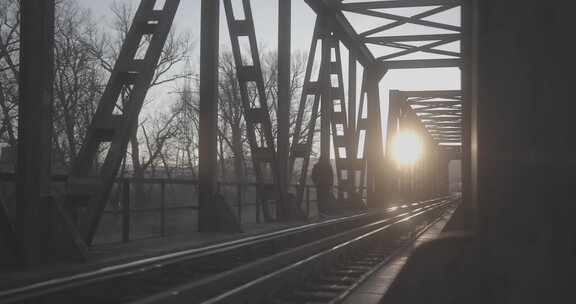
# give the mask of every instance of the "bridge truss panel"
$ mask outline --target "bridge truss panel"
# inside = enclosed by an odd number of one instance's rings
[[[269,109],[261,66],[251,7],[250,0],[242,0],[242,7],[245,19],[239,19],[235,17],[233,4],[231,0],[224,0],[224,5],[236,68],[244,116],[246,123],[247,134],[257,185],[257,190],[265,220],[270,221],[274,218],[268,202],[271,198],[277,202],[276,209],[277,217],[281,218],[289,212],[285,203],[285,186],[279,181],[283,180],[280,175]],[[241,49],[240,40],[243,37],[248,39],[248,49]],[[273,189],[269,189],[264,173],[270,173],[269,181],[273,183]],[[242,56],[244,52],[249,52],[248,56]]]
[[[365,66],[383,65],[388,69],[402,69],[460,67],[462,54],[453,46],[460,43],[461,39],[462,29],[460,25],[437,21],[437,17],[443,14],[455,14],[453,10],[461,8],[462,0],[408,0],[378,1],[374,0],[358,1],[346,0],[342,1],[326,0],[304,0],[318,14],[325,14],[334,25],[333,29],[347,48],[354,51],[358,57],[358,61]],[[359,23],[353,17],[363,21],[371,19],[378,25],[360,29]],[[405,27],[412,27],[410,34],[405,34]]]
[[[296,200],[299,205],[303,200],[304,191],[307,183],[308,171],[316,130],[316,126],[319,114],[319,110],[322,93],[321,86],[323,73],[320,72],[316,80],[312,80],[312,77],[318,46],[322,44],[322,39],[324,32],[319,18],[317,18],[315,24],[313,36],[308,56],[303,86],[294,128],[290,150],[290,158],[288,168],[291,178],[296,170],[295,177],[299,186],[297,189]],[[296,168],[296,160],[301,159],[301,164]],[[305,127],[305,114],[309,115]],[[312,103],[311,108],[309,103]]]
[[[461,146],[463,138],[463,96],[462,91],[458,90],[411,91],[399,91],[395,90],[390,93],[391,104],[397,109],[399,120],[409,120],[419,128],[427,135],[427,139],[440,149],[452,155],[458,155],[461,151]]]
[[[92,242],[118,171],[125,155],[130,136],[138,126],[138,117],[154,75],[163,48],[170,31],[180,0],[166,0],[162,9],[155,9],[156,0],[142,0],[135,14],[133,22],[129,30],[89,128],[81,149],[73,164],[68,184],[67,201],[75,211],[79,204],[85,205],[84,211],[74,212],[79,223],[80,233],[88,245]],[[106,148],[104,160],[98,170],[94,170],[94,166],[102,152]]]

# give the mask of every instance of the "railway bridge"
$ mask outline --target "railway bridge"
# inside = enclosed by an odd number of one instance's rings
[[[574,29],[569,4],[559,1],[396,0],[272,0],[277,14],[274,98],[270,96],[257,27],[259,0],[199,0],[196,8],[200,13],[199,96],[197,110],[197,178],[133,177],[124,175],[129,146],[182,1],[178,0],[140,0],[85,133],[79,140],[82,144],[64,175],[53,170],[56,0],[19,0],[18,13],[18,95],[17,144],[3,149],[3,154],[11,154],[12,169],[0,173],[0,303],[380,303],[528,303],[573,299],[570,276],[575,272],[576,233],[573,217],[574,152],[571,53],[568,44]],[[217,173],[223,162],[219,140],[221,56],[221,43],[230,43],[238,96],[233,97],[241,109],[250,178],[232,181]],[[426,69],[457,69],[460,81],[454,87],[410,90],[390,86],[388,76],[402,69],[417,73]],[[294,29],[300,18],[293,8],[303,3],[315,16],[301,87],[295,93],[292,82]],[[141,206],[137,192],[143,186],[152,205]],[[0,62],[14,59],[0,43]]]

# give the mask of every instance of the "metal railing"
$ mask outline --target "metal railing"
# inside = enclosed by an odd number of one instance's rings
[[[178,233],[169,233],[167,226],[169,212],[193,212],[191,220],[196,223],[197,219],[198,205],[197,201],[198,181],[194,180],[151,178],[140,179],[128,178],[121,178],[116,183],[116,193],[112,195],[104,214],[110,216],[121,218],[121,241],[126,243],[139,237],[133,238],[133,220],[137,215],[152,214],[158,215],[159,219],[157,236],[164,237]],[[218,192],[224,196],[231,209],[233,209],[240,224],[257,223],[262,223],[261,203],[256,194],[256,182],[250,182],[244,183],[222,182],[218,184]],[[308,218],[317,215],[317,199],[314,185],[306,185],[304,201],[302,203],[303,210]],[[168,194],[173,186],[187,186],[193,188],[193,195],[187,200],[191,202],[187,204],[175,203],[169,204]],[[153,202],[157,202],[157,205],[150,205],[142,206],[135,201],[135,185],[144,186],[149,195],[151,188],[156,187],[158,192]],[[269,204],[273,209],[276,203],[270,199]],[[289,185],[295,189],[299,185]],[[197,230],[194,225],[193,231]],[[182,200],[181,196],[178,200]]]
[[[146,178],[118,178],[113,188],[95,239],[96,244],[126,242],[143,239],[158,238],[182,234],[197,232],[198,210],[198,180],[189,179]],[[223,195],[241,224],[262,223],[261,202],[256,193],[256,182],[239,183],[235,182],[219,182],[218,187],[218,192]],[[305,214],[309,218],[315,217],[318,213],[316,190],[313,185],[309,184],[305,186],[304,196],[301,207]],[[15,174],[0,172],[1,194],[8,205],[14,204],[14,193],[13,184],[15,180]],[[64,194],[67,175],[53,175],[55,193]],[[271,199],[268,203],[273,212],[276,203]],[[291,184],[289,189],[295,192],[299,185]]]

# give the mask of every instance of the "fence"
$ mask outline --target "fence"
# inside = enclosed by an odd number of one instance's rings
[[[197,231],[198,213],[198,181],[189,179],[143,178],[145,179],[121,178],[115,182],[95,238],[95,244],[122,242],[149,238],[164,237]],[[238,221],[243,224],[258,223],[262,221],[260,202],[256,193],[256,183],[252,182],[239,183],[227,182],[218,183],[218,189],[237,216]],[[11,173],[0,173],[0,197],[13,211],[15,202],[14,185],[15,175]],[[305,185],[304,196],[301,208],[309,218],[317,216],[318,212],[316,190],[313,185]],[[54,191],[57,195],[64,193],[67,175],[54,175],[53,180]],[[271,212],[274,213],[274,201],[269,201]],[[290,185],[290,189],[294,192],[299,185]]]
[[[126,178],[117,181],[104,214],[96,239],[96,243],[108,243],[116,241],[128,242],[132,240],[154,237],[163,237],[190,232],[197,231],[198,213],[198,205],[197,198],[198,184],[197,180],[135,179]],[[235,213],[238,220],[241,224],[258,223],[262,221],[260,202],[256,193],[256,183],[236,183],[228,182],[218,184],[219,193],[223,195],[230,207]],[[304,198],[302,207],[308,217],[317,216],[317,201],[315,187],[311,185],[306,185]],[[145,191],[145,201],[140,201],[136,196],[137,191]],[[274,212],[274,202],[270,201],[270,210]],[[298,185],[291,185],[294,190]],[[120,230],[122,235],[117,235]],[[142,189],[136,190],[137,186]]]

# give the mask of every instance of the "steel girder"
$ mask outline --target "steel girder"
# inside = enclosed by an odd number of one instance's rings
[[[59,258],[69,258],[84,259],[86,254],[85,245],[61,202],[54,199],[51,186],[52,140],[52,120],[54,63],[55,0],[32,0],[20,2],[20,67],[18,75],[19,86],[18,135],[16,174],[16,187],[15,226],[12,232],[12,243],[18,243],[19,255],[23,262],[29,265],[53,261]],[[6,231],[12,230],[6,222]],[[2,209],[1,214],[8,213]]]
[[[82,148],[72,168],[68,188],[68,201],[75,205],[80,201],[86,202],[87,211],[81,214],[80,230],[87,243],[91,242],[127,146],[129,134],[135,125],[157,62],[179,4],[179,0],[167,0],[162,10],[153,10],[156,0],[142,0],[134,20],[95,115]],[[373,71],[364,77],[363,93],[368,93],[368,102],[374,110],[375,104],[379,103],[377,85],[383,71],[391,69],[445,67],[455,67],[460,65],[460,53],[438,48],[459,40],[461,27],[427,20],[426,18],[458,6],[461,2],[452,0],[411,0],[348,2],[337,0],[305,0],[329,28],[325,32],[344,44],[353,56],[350,63],[360,62],[366,71]],[[279,193],[285,193],[283,178],[278,165],[265,98],[261,82],[261,72],[258,63],[257,45],[251,20],[238,20],[228,17],[232,38],[244,35],[249,37],[254,65],[248,66],[238,65],[239,82],[255,81],[261,104],[260,110],[253,108],[244,101],[245,113],[249,125],[253,158],[257,167],[264,162],[270,162],[275,184]],[[421,112],[426,118],[433,137],[453,141],[457,140],[457,133],[445,131],[450,127],[455,128],[457,123],[444,114],[458,115],[462,112],[452,101],[439,105],[451,108],[451,112],[437,113],[428,105]],[[344,12],[349,12],[384,19],[392,22],[358,33],[346,17]],[[358,149],[359,144],[353,144],[362,130],[362,117],[354,117],[355,108],[351,106],[347,114],[347,141],[348,151],[355,153]],[[419,34],[403,36],[390,35],[386,32],[406,24],[413,24],[452,32],[440,34]],[[320,83],[330,81],[322,78],[315,84],[309,81],[305,93],[314,97],[314,108],[310,122],[315,124],[319,100],[326,91]],[[292,143],[289,166],[291,169],[295,156],[310,153],[314,129],[312,124],[306,139],[306,149],[300,149],[299,129]],[[383,9],[417,7],[430,7],[426,11],[409,17],[382,11]],[[100,171],[91,175],[92,167],[102,143],[110,146]],[[372,53],[368,45],[380,45],[397,49],[397,52],[381,56]],[[402,60],[403,56],[414,54],[419,52],[450,57],[439,59],[416,59]],[[134,58],[145,35],[149,35],[149,45],[143,59]],[[255,124],[260,124],[265,138],[262,145],[255,143]],[[375,117],[364,130],[377,131]],[[234,47],[237,64],[242,61],[238,47]],[[123,101],[121,114],[116,113],[119,98]],[[338,122],[331,120],[333,132],[338,133]],[[249,0],[243,0],[245,10],[249,12]],[[334,65],[325,63],[324,72]],[[348,104],[356,105],[350,94]],[[128,91],[124,99],[119,97]],[[314,43],[318,40],[316,30]],[[427,43],[415,45],[416,41]],[[280,210],[286,205],[282,201]],[[208,117],[211,124],[214,117]],[[318,92],[309,94],[313,89]],[[211,187],[214,180],[211,175]]]
[[[304,186],[306,182],[316,127],[316,121],[320,113],[320,105],[322,106],[320,136],[320,157],[328,158],[330,154],[330,138],[332,141],[336,164],[336,172],[339,188],[338,194],[342,198],[349,198],[365,183],[366,161],[376,154],[367,152],[378,150],[381,134],[379,122],[379,102],[378,84],[385,71],[377,65],[364,70],[362,82],[361,95],[358,108],[356,100],[356,66],[358,58],[354,51],[349,52],[348,96],[345,95],[340,40],[329,18],[322,14],[318,16],[310,49],[299,109],[293,136],[289,170],[298,169],[297,177],[300,187],[297,196],[298,201],[302,200]],[[315,62],[317,47],[320,43],[322,47],[320,67],[317,79],[312,79],[312,72]],[[295,167],[296,159],[302,159],[302,166]],[[305,118],[306,109],[312,109]]]
[[[224,0],[224,5],[236,68],[246,127],[246,133],[250,147],[257,187],[265,219],[271,221],[272,215],[267,202],[264,173],[270,172],[275,189],[277,205],[277,218],[285,218],[289,208],[286,204],[286,187],[283,183],[285,173],[279,170],[279,161],[273,134],[268,104],[258,49],[250,0],[241,0],[244,13],[244,19],[238,19],[234,13],[231,0]],[[240,37],[247,37],[251,48],[244,50],[240,49]],[[246,56],[242,56],[242,52],[250,52]],[[254,100],[250,99],[250,94],[255,95]]]
[[[461,0],[406,0],[351,2],[339,0],[305,0],[310,7],[318,14],[322,14],[328,18],[333,25],[333,30],[346,47],[358,55],[358,61],[364,66],[382,65],[387,69],[405,69],[428,68],[457,67],[461,66],[461,56],[460,52],[444,49],[447,45],[461,41],[461,27],[429,20],[430,17],[446,12],[461,5]],[[350,13],[379,18],[388,23],[359,32],[355,28],[350,20],[345,16]],[[419,26],[422,33],[407,35],[390,34],[393,30],[397,30],[406,25],[414,25]],[[407,16],[389,10],[400,8],[427,8],[422,12]],[[395,50],[386,54],[375,54],[369,47],[382,46]],[[410,59],[410,57],[418,53],[436,55],[437,58]],[[441,33],[429,34],[430,30]]]
[[[459,51],[449,50],[446,47],[461,40],[461,30],[459,26],[433,21],[428,18],[461,6],[460,0],[406,0],[351,2],[339,0],[305,0],[310,7],[329,24],[331,33],[343,43],[358,62],[363,65],[365,72],[359,108],[358,118],[350,110],[348,116],[348,128],[354,130],[355,138],[350,150],[356,152],[360,147],[360,141],[369,139],[371,145],[376,137],[368,134],[368,128],[376,132],[381,128],[367,127],[371,125],[380,125],[374,122],[375,118],[362,114],[364,107],[363,103],[367,102],[365,93],[371,93],[373,104],[380,101],[375,95],[378,91],[377,84],[385,71],[397,69],[460,67],[461,55]],[[426,140],[432,145],[437,146],[438,142],[461,142],[461,118],[462,114],[461,97],[452,96],[452,92],[437,92],[415,92],[409,102],[420,102],[412,108],[407,102],[399,103],[397,109],[391,109],[392,113],[397,110],[399,115],[407,115],[412,124],[417,125],[426,136]],[[362,31],[357,31],[348,16],[349,12],[382,19],[388,23]],[[398,35],[391,32],[405,25],[415,25],[442,32],[432,34],[424,32],[407,35]],[[373,166],[366,166],[366,160],[374,157],[367,155],[366,144],[364,152],[355,162],[361,170],[360,185],[365,183],[365,169]],[[409,16],[398,14],[389,9],[412,8],[425,9]],[[373,50],[376,45],[395,50],[386,54],[376,54]],[[369,178],[375,178],[368,173],[367,185],[376,184]],[[348,105],[356,105],[350,93]],[[424,58],[414,60],[414,55],[424,54]],[[370,107],[373,114],[377,114],[377,107]],[[351,69],[355,72],[355,65],[351,62]],[[371,70],[380,73],[365,73]],[[422,95],[422,100],[417,100],[418,95]],[[389,131],[393,123],[389,120]],[[382,149],[373,145],[372,149]]]
[[[80,233],[87,244],[91,244],[97,229],[115,179],[126,151],[130,135],[138,125],[138,117],[160,58],[163,47],[171,28],[180,0],[166,0],[163,9],[155,10],[156,0],[142,0],[137,10],[132,24],[120,51],[119,55],[79,153],[72,166],[68,183],[67,199],[72,208],[83,209],[78,213]],[[108,146],[104,161],[97,173],[93,166],[100,155],[102,148]],[[141,48],[147,44],[147,48]]]
[[[414,118],[418,121],[418,127],[425,131],[434,143],[444,151],[459,152],[461,148],[460,146],[447,146],[444,144],[461,144],[463,137],[462,118],[463,97],[462,92],[457,90],[455,91],[403,91],[393,90],[390,97],[391,103],[398,104],[406,113]]]
[[[296,118],[290,150],[290,154],[288,170],[291,177],[295,168],[296,160],[302,160],[295,177],[299,186],[297,190],[296,197],[297,202],[301,203],[303,198],[305,186],[307,182],[308,171],[316,129],[317,119],[319,115],[318,111],[322,94],[321,86],[323,73],[319,73],[318,79],[313,80],[312,75],[317,48],[323,37],[324,29],[318,17],[315,24],[312,41],[308,55],[307,65],[304,78],[301,97]],[[321,63],[321,71],[324,67]],[[306,127],[303,125],[307,121]],[[304,114],[308,114],[306,118]],[[311,108],[311,111],[306,110]]]

